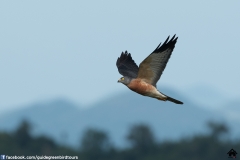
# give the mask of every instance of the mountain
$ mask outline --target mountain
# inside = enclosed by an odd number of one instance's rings
[[[54,100],[49,102],[38,103],[27,106],[23,109],[12,112],[6,113],[0,117],[0,130],[11,131],[15,129],[24,118],[30,121],[33,127],[33,134],[36,135],[44,134],[55,139],[57,142],[67,144],[75,147],[79,146],[81,137],[84,131],[89,128],[93,128],[105,131],[108,133],[113,143],[119,147],[127,146],[125,139],[127,133],[130,127],[133,125],[142,123],[150,126],[154,132],[156,137],[161,141],[166,140],[176,140],[182,137],[191,136],[194,134],[207,133],[206,122],[210,120],[228,123],[229,121],[223,112],[217,112],[205,109],[205,108],[196,104],[181,94],[166,88],[162,88],[163,93],[180,100],[184,102],[184,105],[179,105],[169,102],[158,101],[158,100],[136,94],[132,92],[119,93],[88,107],[80,107],[69,101],[61,99]],[[231,120],[232,125],[236,123]],[[235,131],[239,133],[239,129]]]
[[[229,101],[230,98],[231,100],[231,97],[224,92],[219,90],[215,88],[210,85],[203,84],[201,85],[195,85],[195,86],[190,88],[186,90],[184,94],[188,95],[188,97],[196,103],[208,109],[219,109],[222,105],[223,104]]]

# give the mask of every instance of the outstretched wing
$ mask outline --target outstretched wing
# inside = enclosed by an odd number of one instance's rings
[[[138,67],[134,61],[131,56],[131,54],[126,51],[125,52],[125,53],[122,52],[121,56],[118,58],[116,63],[118,70],[121,75],[126,76],[132,78],[136,78],[138,74]]]
[[[159,80],[162,74],[171,55],[177,41],[178,37],[175,38],[175,34],[169,41],[169,36],[161,46],[161,42],[157,47],[147,58],[142,61],[139,67],[139,70],[137,78],[143,79],[146,82],[155,86],[156,86],[157,81]]]

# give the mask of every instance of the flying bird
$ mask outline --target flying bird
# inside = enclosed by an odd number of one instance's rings
[[[144,96],[148,96],[160,100],[165,101],[169,101],[173,102],[177,104],[182,104],[184,103],[180,101],[170,97],[164,94],[157,90],[156,85],[157,82],[160,78],[162,74],[171,55],[177,41],[178,37],[174,37],[177,35],[174,35],[169,41],[169,36],[161,46],[161,42],[154,51],[140,63],[139,68],[134,61],[131,56],[131,54],[126,51],[121,53],[121,55],[117,60],[116,64],[119,72],[119,73],[124,76],[122,77],[117,81],[121,83],[122,83],[127,86],[131,90]]]

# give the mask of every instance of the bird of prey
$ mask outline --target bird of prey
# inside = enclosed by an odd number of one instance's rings
[[[154,51],[146,58],[140,63],[139,68],[134,61],[131,56],[131,54],[126,51],[121,53],[121,55],[117,60],[116,64],[119,72],[119,73],[124,76],[117,81],[121,83],[122,83],[127,86],[131,90],[144,96],[148,96],[160,100],[165,101],[169,101],[173,102],[177,104],[182,104],[184,103],[180,101],[170,97],[164,94],[157,90],[156,85],[157,82],[160,78],[162,74],[171,55],[177,41],[178,37],[174,37],[177,35],[174,35],[169,41],[169,36],[161,46],[161,42]]]

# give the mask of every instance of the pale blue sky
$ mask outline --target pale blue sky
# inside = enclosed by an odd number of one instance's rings
[[[91,1],[85,2],[73,0],[69,1],[56,0],[48,1],[0,1],[0,98],[0,112],[37,101],[61,97],[66,98],[83,105],[94,103],[112,94],[127,91],[126,87],[116,82],[122,76],[118,73],[115,63],[121,52],[127,50],[132,54],[134,60],[138,64],[155,49],[158,44],[166,39],[168,35],[172,35],[176,33],[179,37],[176,47],[159,83],[159,87],[169,86],[178,91],[186,94],[196,86],[205,85],[215,88],[223,95],[232,98],[240,97],[240,23],[240,1],[166,1],[109,1]],[[195,97],[192,91],[190,96]]]

